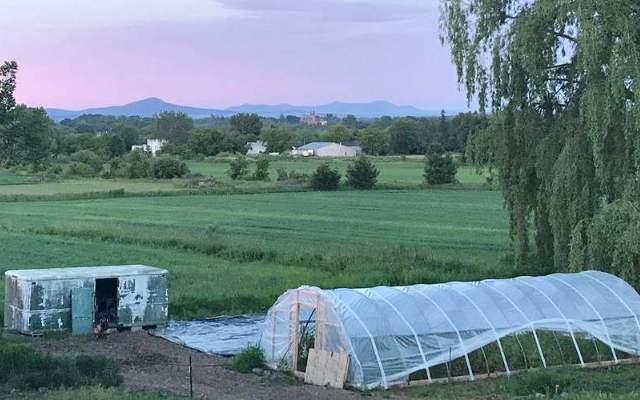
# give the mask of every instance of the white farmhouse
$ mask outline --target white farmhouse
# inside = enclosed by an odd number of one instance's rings
[[[148,153],[154,156],[161,150],[163,146],[166,142],[166,140],[158,139],[147,139],[147,143],[140,145],[133,145],[131,149],[133,151],[138,149]]]
[[[247,142],[246,146],[248,150],[246,154],[249,155],[258,155],[266,152],[266,142],[258,141],[254,141],[256,142]]]
[[[330,142],[313,142],[297,148],[291,151],[291,155],[298,156],[307,156],[330,157],[354,157],[362,153],[360,146],[351,146]]]

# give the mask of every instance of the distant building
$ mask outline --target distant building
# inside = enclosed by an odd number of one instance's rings
[[[138,149],[148,153],[154,156],[160,151],[166,142],[166,140],[158,139],[147,139],[147,143],[140,145],[133,145],[131,149],[133,151]]]
[[[330,142],[313,142],[297,148],[291,151],[291,155],[296,156],[307,156],[330,157],[354,157],[362,153],[360,146],[348,146],[341,144]]]
[[[247,142],[246,146],[248,150],[246,154],[249,155],[257,155],[265,153],[267,151],[266,146],[266,142],[258,141],[254,141],[256,142]]]
[[[311,111],[310,114],[307,114],[300,116],[300,123],[303,124],[309,125],[316,126],[320,125],[323,126],[327,124],[327,121],[316,114],[315,111]]]

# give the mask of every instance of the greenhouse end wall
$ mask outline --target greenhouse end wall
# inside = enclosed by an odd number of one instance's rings
[[[505,372],[510,373],[510,361],[502,346],[505,337],[526,333],[533,335],[536,349],[545,367],[545,353],[555,349],[544,349],[537,332],[558,332],[573,343],[579,365],[585,363],[578,341],[585,338],[596,339],[608,346],[607,354],[617,362],[617,351],[632,354],[640,353],[640,296],[630,285],[613,275],[594,271],[574,274],[556,274],[540,277],[524,277],[476,282],[451,282],[446,284],[325,290],[308,286],[288,291],[280,297],[269,311],[259,342],[271,367],[287,364],[297,369],[298,353],[302,335],[312,334],[317,349],[350,354],[348,383],[359,388],[387,387],[406,382],[413,372],[423,371],[429,381],[431,369],[457,359],[464,360],[468,374],[472,380],[474,373],[468,354],[495,342]]]

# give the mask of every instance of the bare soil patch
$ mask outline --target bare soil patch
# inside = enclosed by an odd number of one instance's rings
[[[250,399],[324,399],[328,400],[362,398],[362,393],[305,385],[288,375],[280,373],[272,373],[267,376],[259,376],[252,374],[240,374],[231,369],[231,359],[205,354],[150,335],[145,332],[136,333],[125,332],[110,335],[97,341],[94,337],[44,338],[24,338],[38,349],[60,355],[98,355],[115,359],[122,367],[126,388],[160,391],[178,395],[189,395],[188,359],[192,356],[194,396],[223,400]],[[384,398],[394,397],[390,392],[386,392]],[[382,398],[375,396],[366,396],[371,399]]]

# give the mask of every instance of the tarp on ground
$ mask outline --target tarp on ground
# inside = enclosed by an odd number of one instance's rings
[[[253,314],[249,315],[227,316],[188,321],[170,321],[168,325],[160,331],[156,335],[172,342],[184,345],[188,347],[212,354],[226,356],[236,355],[247,346],[257,342],[257,337],[266,316],[262,314]]]

